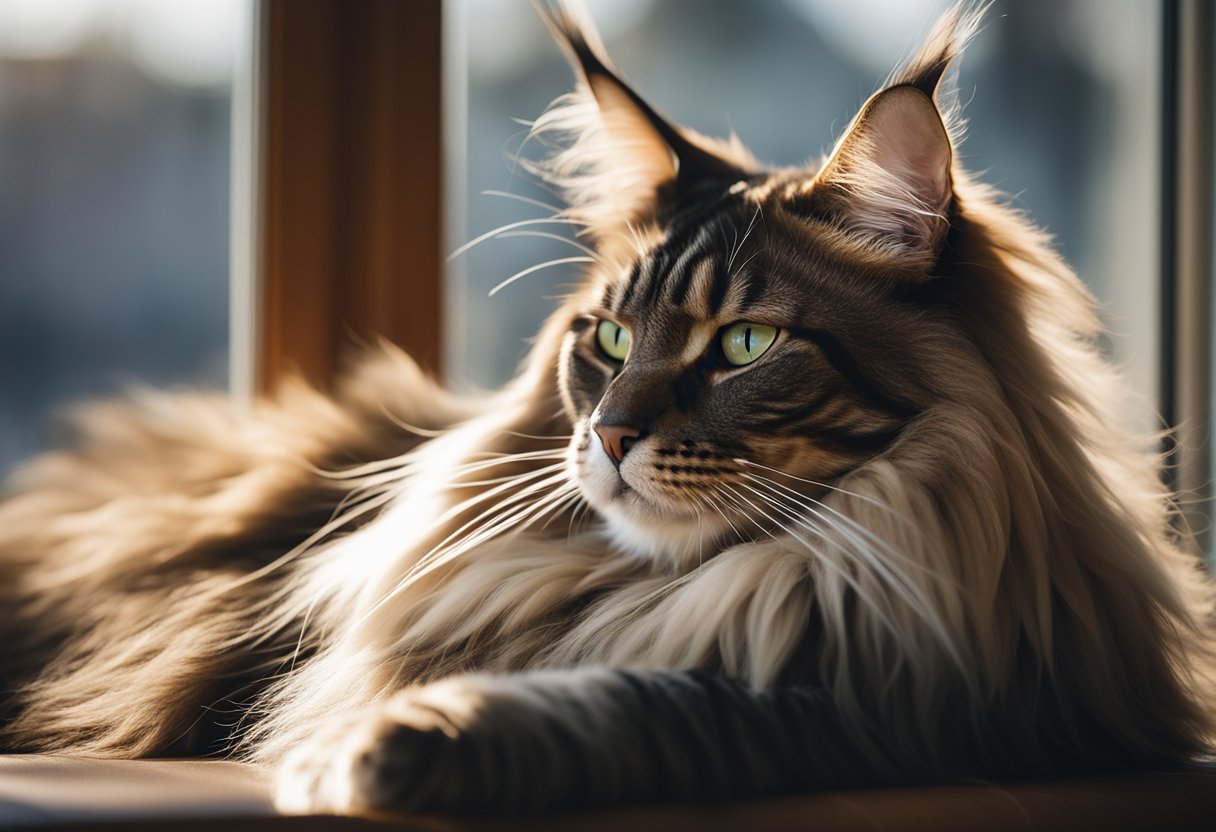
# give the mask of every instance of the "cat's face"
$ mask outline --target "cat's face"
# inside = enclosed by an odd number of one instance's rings
[[[802,495],[815,495],[848,471],[884,451],[922,406],[920,393],[901,357],[900,334],[917,325],[917,309],[897,283],[882,280],[823,241],[782,191],[796,191],[796,183],[775,175],[772,182],[735,184],[674,216],[627,265],[597,269],[564,343],[560,380],[576,426],[570,462],[583,493],[622,544],[644,552],[709,545],[726,535],[755,536],[771,507],[762,497],[766,478]]]
[[[777,503],[816,497],[843,475],[884,452],[933,397],[913,345],[927,332],[921,294],[949,227],[951,144],[932,98],[940,68],[879,93],[869,101],[827,162],[817,170],[764,171],[737,144],[713,143],[667,124],[607,68],[607,60],[572,21],[560,15],[552,23],[582,70],[582,96],[541,121],[542,128],[577,134],[577,143],[550,167],[551,179],[564,188],[598,253],[583,285],[568,304],[558,375],[563,402],[574,428],[569,457],[570,473],[620,545],[641,553],[687,558],[731,534],[750,539],[790,525]]]

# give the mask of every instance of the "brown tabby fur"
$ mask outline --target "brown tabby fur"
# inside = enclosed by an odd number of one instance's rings
[[[1124,387],[1098,350],[1093,300],[1039,232],[960,168],[954,151],[960,130],[938,82],[977,19],[955,9],[920,53],[868,102],[828,159],[808,170],[764,170],[735,142],[714,142],[666,123],[616,76],[590,26],[567,4],[546,16],[580,71],[580,87],[536,123],[542,140],[570,139],[537,171],[564,192],[595,257],[582,284],[543,327],[521,377],[491,399],[449,397],[391,350],[368,361],[332,400],[296,387],[244,414],[219,399],[181,394],[95,409],[84,417],[81,448],[36,459],[0,510],[0,565],[8,617],[0,641],[8,697],[2,739],[9,748],[129,756],[213,749],[231,727],[247,754],[280,765],[279,804],[289,810],[355,812],[387,808],[534,810],[644,799],[705,797],[708,782],[739,796],[815,787],[1179,764],[1206,752],[1212,740],[1212,588],[1174,534],[1150,442],[1118,424]],[[720,333],[739,320],[776,325],[781,336],[753,365],[731,367],[717,351]],[[630,356],[617,363],[596,346],[596,327],[607,319],[630,331]],[[610,424],[638,428],[634,447],[613,464],[595,434]]]

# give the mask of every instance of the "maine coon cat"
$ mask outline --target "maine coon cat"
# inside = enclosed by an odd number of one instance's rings
[[[976,23],[976,14],[949,12],[920,52],[865,104],[827,159],[807,169],[768,170],[735,141],[713,141],[667,122],[618,77],[584,16],[565,4],[544,13],[579,73],[578,87],[539,119],[533,132],[556,149],[535,171],[560,190],[594,265],[544,327],[519,378],[496,396],[464,399],[445,393],[389,347],[362,361],[330,399],[297,385],[243,413],[216,396],[165,394],[88,410],[76,449],[43,455],[18,475],[0,512],[2,740],[5,749],[129,757],[229,750],[278,766],[277,801],[288,811],[446,810],[523,812],[659,799],[745,797],[821,788],[1178,765],[1206,752],[1211,741],[1212,589],[1174,535],[1151,444],[1119,426],[1123,387],[1097,349],[1093,301],[1041,234],[957,164],[958,120],[940,80]]]

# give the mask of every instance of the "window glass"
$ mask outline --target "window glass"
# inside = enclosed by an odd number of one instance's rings
[[[0,0],[0,473],[53,438],[51,414],[71,400],[117,392],[134,383],[224,386],[227,377],[229,128],[232,69],[248,12],[246,0]]]
[[[1109,348],[1131,377],[1144,402],[1134,406],[1144,424],[1152,427],[1157,355],[1157,157],[1159,30],[1157,5],[1136,0],[1086,0],[1062,4],[1054,0],[996,1],[961,66],[961,96],[970,125],[962,151],[967,167],[1003,190],[1056,238],[1059,248],[1098,296],[1110,335]],[[745,4],[727,0],[605,0],[589,4],[618,67],[662,113],[714,136],[736,131],[762,161],[795,165],[828,149],[859,105],[950,3],[946,0],[772,0]],[[467,83],[449,103],[467,94],[465,171],[453,180],[450,201],[459,207],[452,246],[511,221],[545,215],[545,209],[482,191],[504,191],[545,202],[556,201],[513,164],[527,131],[518,121],[532,119],[571,85],[572,73],[533,12],[511,0],[464,0],[456,47],[464,49]],[[579,253],[550,239],[515,236],[483,243],[455,261],[450,276],[449,365],[455,378],[490,387],[509,378],[556,296],[577,277],[578,265],[560,264],[537,271],[489,298],[489,289],[524,268]],[[561,226],[531,228],[557,234]]]

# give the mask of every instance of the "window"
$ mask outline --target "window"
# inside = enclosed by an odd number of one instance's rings
[[[512,161],[531,152],[525,124],[570,87],[572,74],[534,13],[514,0],[0,0],[0,361],[0,469],[45,442],[46,413],[63,402],[112,390],[123,379],[267,388],[290,366],[325,384],[349,341],[386,333],[459,386],[495,387],[513,374],[532,334],[578,272],[565,243],[520,232],[560,230],[523,226],[478,245],[443,268],[442,255],[505,223],[545,215],[554,200]],[[1097,295],[1110,334],[1106,348],[1129,375],[1140,401],[1127,403],[1142,428],[1156,429],[1164,418],[1192,427],[1179,452],[1179,484],[1197,494],[1191,526],[1205,529],[1211,362],[1201,362],[1183,379],[1180,356],[1210,355],[1211,235],[1191,234],[1189,283],[1179,277],[1178,212],[1211,229],[1211,179],[1194,173],[1211,167],[1212,9],[1199,0],[997,0],[961,65],[961,94],[970,129],[962,150],[967,167],[999,187],[1057,238],[1058,247]],[[736,130],[763,161],[795,165],[829,148],[850,116],[950,0],[770,0],[590,0],[591,8],[624,75],[671,118],[712,135]],[[228,330],[229,204],[237,285]],[[524,269],[555,261],[489,298],[489,289]],[[233,86],[236,66],[258,70]]]
[[[222,387],[228,376],[229,113],[232,72],[246,5],[242,0],[193,0],[163,3],[146,0],[0,0],[0,473],[50,440],[51,414],[80,398],[113,393],[134,382]]]
[[[1127,370],[1141,399],[1140,424],[1152,430],[1158,382],[1158,146],[1160,9],[1140,0],[1064,4],[1048,0],[1005,1],[989,9],[985,26],[962,60],[959,89],[970,125],[962,150],[966,167],[1004,190],[1055,236],[1060,250],[1100,298],[1111,338],[1110,351]],[[762,161],[794,166],[829,149],[857,108],[950,4],[946,0],[840,3],[829,0],[792,0],[744,4],[725,0],[603,1],[589,5],[620,71],[660,110],[679,122],[714,136],[736,131]],[[467,171],[449,184],[449,200],[465,206],[450,247],[494,228],[547,211],[496,192],[552,203],[554,199],[515,166],[529,121],[572,84],[572,74],[537,17],[499,0],[462,0],[463,17],[449,36],[467,58]],[[455,379],[491,387],[509,378],[557,294],[576,278],[578,266],[559,262],[577,252],[555,241],[528,235],[525,227],[479,245],[454,262],[449,278],[449,366]],[[489,298],[489,289],[525,268],[559,260]]]

